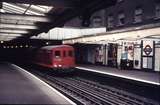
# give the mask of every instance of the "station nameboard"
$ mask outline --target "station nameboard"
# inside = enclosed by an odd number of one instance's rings
[[[153,41],[150,41],[146,40],[148,41],[143,41],[143,56],[153,56]]]

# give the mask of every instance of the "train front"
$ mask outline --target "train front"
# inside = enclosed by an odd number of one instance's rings
[[[60,48],[54,49],[53,52],[54,59],[53,60],[53,68],[59,71],[68,72],[73,71],[75,67],[75,62],[74,51],[73,47],[62,47]]]

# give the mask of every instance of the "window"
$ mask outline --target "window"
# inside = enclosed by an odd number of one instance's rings
[[[69,56],[72,57],[73,57],[73,51],[69,51]]]
[[[134,18],[134,22],[137,23],[142,22],[142,17],[143,11],[141,7],[137,7],[135,10],[135,11],[134,15],[135,14]]]
[[[121,26],[125,24],[125,14],[123,12],[119,12],[118,17],[118,26]]]
[[[160,18],[160,3],[158,3],[157,5],[156,3],[155,10],[155,14],[156,18]]]
[[[63,57],[66,57],[66,51],[63,51]]]
[[[55,58],[60,58],[60,51],[55,51]]]
[[[98,27],[102,26],[102,18],[100,16],[96,16],[94,17],[93,18],[93,27]]]
[[[107,21],[108,28],[110,28],[114,27],[114,22],[113,15],[109,15]]]

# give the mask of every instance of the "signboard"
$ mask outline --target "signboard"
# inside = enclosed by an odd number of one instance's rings
[[[153,56],[153,41],[151,41],[145,40],[147,41],[143,41],[143,56]]]
[[[143,48],[144,53],[148,56],[150,55],[153,49],[152,49],[150,45],[146,45],[144,49]]]
[[[143,58],[142,67],[146,69],[151,69],[149,70],[153,69],[153,54],[154,56],[153,51],[153,44],[154,44],[152,40],[143,40],[143,47],[142,52],[143,50],[143,57],[142,55]]]
[[[124,59],[133,60],[134,46],[134,42],[125,42],[124,41],[123,46],[122,59]]]

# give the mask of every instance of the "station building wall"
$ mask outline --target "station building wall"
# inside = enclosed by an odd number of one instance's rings
[[[141,43],[138,43],[134,45],[134,62],[133,67],[136,69],[141,69]]]
[[[86,41],[87,40],[90,42],[95,39],[100,40],[109,40],[114,38],[117,40],[119,39],[115,36],[121,36],[123,40],[123,36],[130,37],[131,34],[136,40],[134,43],[133,57],[132,62],[133,60],[133,68],[135,69],[139,69],[139,70],[148,68],[153,70],[156,71],[160,71],[160,57],[159,53],[160,53],[159,45],[155,44],[155,40],[150,40],[152,44],[151,43],[152,50],[151,55],[145,55],[144,50],[146,39],[143,40],[143,42],[137,38],[141,38],[149,36],[159,35],[160,33],[159,29],[160,25],[160,15],[157,15],[158,11],[157,7],[158,8],[160,8],[160,1],[158,0],[118,0],[117,4],[101,11],[97,11],[96,13],[92,15],[91,20],[92,21],[90,27],[96,27],[100,22],[101,24],[101,16],[103,23],[99,26],[104,26],[102,25],[106,24],[106,35],[98,36],[96,38],[86,37]],[[119,68],[124,51],[124,46],[123,44],[118,42],[118,46],[117,51],[117,65]],[[108,44],[106,44],[106,48],[101,52],[105,53],[103,55],[103,60],[99,61],[99,62],[103,61],[102,62],[103,65],[108,65],[108,60],[110,59],[108,56],[109,48]],[[93,50],[89,49],[87,54],[87,58],[89,62],[96,63],[97,59],[94,57],[96,54]],[[106,36],[113,36],[113,38],[108,37]],[[127,54],[127,59],[130,55]],[[94,22],[99,23],[98,24],[94,24]],[[106,11],[104,16],[104,10]],[[137,43],[137,39],[139,40]]]
[[[108,8],[106,8],[106,27],[107,31],[120,29],[134,26],[138,26],[150,23],[154,23],[159,22],[160,18],[159,19],[160,15],[156,15],[158,14],[158,9],[155,8],[159,8],[160,2],[159,0],[116,0],[118,1],[117,4]]]
[[[127,69],[133,69],[151,71],[160,71],[160,42],[159,44],[160,39],[155,39],[157,40],[151,39],[142,39],[144,40],[130,41],[126,40],[118,41],[117,44],[118,45],[116,55],[117,58],[116,59],[108,54],[115,55],[112,53],[115,53],[115,50],[111,51],[110,47],[112,44],[115,45],[115,43],[97,44],[89,44],[84,47],[80,50],[79,54],[82,54],[83,57],[80,58],[82,59],[81,63],[83,63],[107,66],[112,67],[114,67],[122,69],[123,68],[120,68],[122,61],[120,60],[125,59],[128,61],[134,62],[133,63],[133,67]],[[147,48],[146,50],[145,47],[149,45],[150,47],[151,45],[151,49]],[[145,54],[148,53],[148,55]],[[109,51],[110,49],[110,53]],[[132,47],[134,48],[131,48]],[[146,51],[148,52],[145,52]],[[117,62],[114,62],[115,61]],[[113,64],[114,63],[116,64]]]
[[[95,64],[95,52],[94,47],[89,47],[87,50],[87,62],[91,64]]]
[[[160,43],[156,43],[155,46],[155,66],[154,64],[155,68],[155,71],[159,71],[160,73]]]
[[[119,44],[118,46],[117,53],[117,67],[120,68],[121,62],[122,50],[122,45]]]

